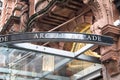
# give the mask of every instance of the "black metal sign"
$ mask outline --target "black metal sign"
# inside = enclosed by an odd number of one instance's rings
[[[91,34],[74,33],[67,32],[29,32],[25,33],[19,33],[15,34],[1,35],[0,38],[0,43],[9,43],[9,44],[13,43],[17,43],[20,42],[18,43],[29,42],[37,41],[42,42],[47,42],[47,41],[51,42],[55,41],[58,42],[62,41],[73,42],[88,43],[93,43],[101,45],[109,45],[113,44],[113,40],[112,38],[107,36],[103,36]]]

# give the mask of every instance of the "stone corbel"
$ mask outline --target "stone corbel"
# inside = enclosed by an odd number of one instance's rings
[[[105,55],[101,57],[101,61],[103,65],[104,64],[108,73],[111,75],[109,76],[113,76],[116,75],[120,73],[120,67],[119,69],[120,65],[119,60],[120,60],[118,52],[114,50],[110,51],[108,51]]]
[[[110,24],[107,25],[102,28],[102,34],[105,35],[113,37],[116,42],[117,35],[118,37],[120,34],[120,28],[116,26],[112,25],[108,25]]]
[[[119,69],[120,65],[119,67],[119,61],[118,60],[110,59],[102,64],[106,65],[105,66],[107,71],[111,77],[116,75],[120,73],[120,67]]]
[[[118,51],[119,35],[120,35],[120,28],[112,25],[107,24],[109,25],[104,26],[101,30],[102,31],[102,35],[104,35],[112,37],[114,41],[114,44],[110,46],[103,46],[100,48],[101,54],[103,57],[105,54],[109,54],[109,51]]]
[[[101,62],[105,65],[107,72],[111,75],[109,76],[113,76],[116,75],[120,73],[120,67],[119,69],[120,65],[120,61],[119,63],[120,59],[120,51],[118,49],[119,46],[118,45],[119,42],[120,28],[112,25],[107,24],[109,25],[104,26],[102,29],[102,35],[104,35],[108,36],[113,37],[114,41],[114,44],[110,46],[101,46],[100,50],[101,54]]]

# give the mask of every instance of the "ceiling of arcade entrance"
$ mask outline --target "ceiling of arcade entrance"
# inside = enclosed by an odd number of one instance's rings
[[[38,31],[46,31],[50,32],[55,31],[60,31],[75,32],[90,33],[90,28],[91,24],[93,24],[95,20],[94,16],[89,6],[85,5],[82,0],[61,0],[61,2],[56,2],[52,5],[49,4],[53,2],[51,1],[55,1],[56,0],[51,0],[48,2],[40,0],[36,3],[36,13],[32,15],[28,22],[28,26],[26,30],[27,31],[37,32]],[[72,43],[57,42],[55,43],[48,42],[44,43],[34,43],[37,44],[42,45],[55,48],[71,51],[76,51],[80,49],[82,47],[86,45],[86,44],[79,43],[81,44],[74,43],[70,42]],[[86,62],[82,61],[74,60],[73,61],[67,64],[67,67],[63,67],[68,71],[72,72],[72,74],[71,75],[82,69],[87,67],[93,64],[91,63]],[[94,52],[93,53],[90,49],[89,51],[84,54],[86,54],[92,56],[101,57]],[[45,5],[50,5],[49,7],[45,7]],[[60,70],[59,74],[62,73]],[[75,65],[73,64],[74,62],[75,64]]]
[[[36,2],[35,9],[36,13],[31,16],[28,22],[26,31],[73,31],[73,28],[74,30],[76,26],[81,24],[82,23],[88,23],[92,24],[93,18],[93,14],[89,7],[88,6],[84,4],[82,0],[58,0],[60,1],[54,0],[50,0],[48,3],[47,0],[38,0],[40,1]]]
[[[26,31],[30,31],[34,32],[41,31],[49,31],[47,32],[55,31],[59,31],[76,32],[80,32],[88,29],[88,24],[93,24],[93,23],[95,20],[94,16],[90,8],[88,7],[90,6],[85,5],[82,0],[62,0],[58,2],[51,2],[53,1],[57,1],[55,0],[51,0],[48,2],[45,0],[38,0],[38,2],[36,2],[36,7],[35,5],[36,13],[31,16],[28,22]],[[64,42],[56,43],[52,43],[46,42],[48,43],[36,43],[38,44],[51,47],[58,48],[71,51],[72,45],[74,43],[62,43]],[[53,4],[51,6],[51,3],[55,3]],[[47,6],[49,7],[46,7]],[[90,29],[90,26],[89,27]]]

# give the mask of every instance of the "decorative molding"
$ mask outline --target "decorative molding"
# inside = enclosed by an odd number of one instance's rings
[[[94,23],[91,27],[91,31],[95,34],[101,35],[102,33],[101,32],[101,28],[106,25],[109,24],[113,24],[113,14],[112,16],[113,12],[111,10],[112,6],[111,8],[112,4],[112,3],[109,2],[111,1],[105,0],[106,1],[100,0],[91,0],[88,4],[91,8],[92,12],[93,11],[95,18],[96,21]]]

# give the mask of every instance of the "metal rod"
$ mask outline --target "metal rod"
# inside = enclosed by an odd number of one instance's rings
[[[74,52],[71,52],[57,49],[47,47],[36,45],[29,43],[22,43],[20,44],[14,44],[14,48],[24,49],[25,50],[29,50],[41,53],[52,55],[60,56],[68,58],[72,58],[82,60],[93,62],[98,63],[100,63],[100,59],[99,61],[98,58],[85,55],[86,54],[82,54],[84,52],[88,50],[91,46],[89,47],[90,46],[87,47],[86,45],[86,49],[82,50],[81,48],[79,51],[80,53],[77,52],[77,55],[81,54],[83,55],[81,55],[77,57],[74,56],[76,56]],[[27,46],[24,46],[25,45]]]
[[[82,54],[88,50],[95,45],[93,44],[87,44],[87,45],[83,47],[79,50],[74,53],[75,55],[75,57],[77,57]]]

